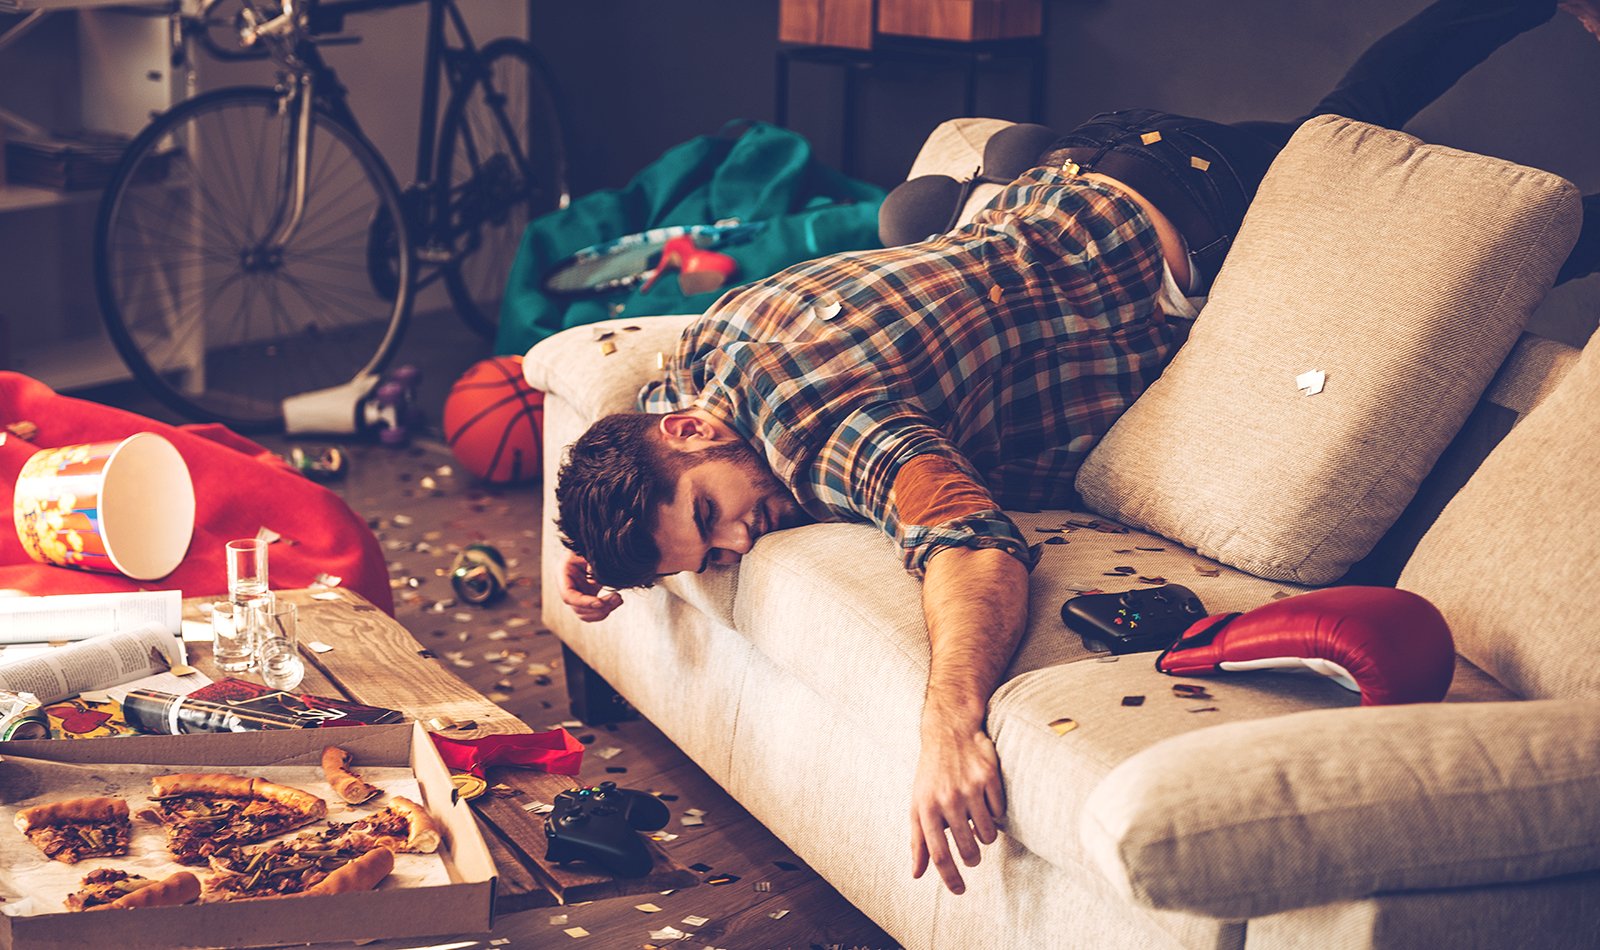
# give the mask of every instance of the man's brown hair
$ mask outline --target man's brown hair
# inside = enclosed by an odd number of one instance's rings
[[[741,443],[686,453],[669,446],[658,429],[662,414],[622,411],[597,420],[569,449],[558,471],[555,492],[558,509],[556,524],[564,544],[588,562],[594,579],[603,585],[620,589],[653,586],[662,554],[653,536],[660,507],[673,501],[682,472],[705,462],[748,454],[748,447]]]

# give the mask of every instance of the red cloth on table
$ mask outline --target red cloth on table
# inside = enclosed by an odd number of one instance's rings
[[[229,540],[255,536],[263,526],[282,536],[269,549],[269,576],[273,589],[308,588],[322,572],[341,578],[340,586],[356,591],[385,612],[394,613],[384,554],[368,525],[337,494],[305,478],[272,452],[218,424],[172,426],[126,411],[58,394],[42,383],[17,373],[0,372],[0,426],[26,421],[38,427],[32,442],[10,434],[0,446],[0,474],[9,500],[23,465],[39,449],[120,440],[138,432],[153,432],[169,440],[187,463],[196,495],[196,522],[188,553],[178,568],[162,579],[139,582],[123,576],[40,564],[29,557],[13,529],[0,528],[0,589],[15,589],[33,595],[179,589],[185,597],[219,595],[228,588],[222,548]]]

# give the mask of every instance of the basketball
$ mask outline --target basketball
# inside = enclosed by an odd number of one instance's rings
[[[476,363],[454,383],[444,405],[443,426],[446,442],[461,465],[474,474],[492,483],[510,483],[534,480],[542,475],[543,392],[530,387],[523,378],[521,356],[501,356]]]

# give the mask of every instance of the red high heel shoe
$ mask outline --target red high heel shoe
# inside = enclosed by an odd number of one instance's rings
[[[691,235],[683,234],[672,238],[663,245],[660,261],[655,270],[639,290],[646,293],[662,275],[675,266],[679,271],[678,281],[682,292],[686,297],[719,289],[738,269],[737,261],[727,255],[696,246]]]

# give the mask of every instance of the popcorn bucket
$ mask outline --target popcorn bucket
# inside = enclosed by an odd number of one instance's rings
[[[13,511],[17,533],[26,551],[35,560],[64,567],[124,575],[137,580],[153,580],[173,572],[186,554],[194,528],[195,498],[189,471],[179,452],[163,437],[146,431],[118,441],[43,449],[26,461],[16,481]]]

